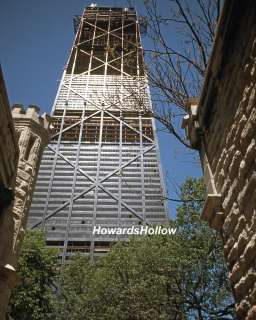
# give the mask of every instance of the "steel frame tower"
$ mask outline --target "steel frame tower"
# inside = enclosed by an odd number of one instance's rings
[[[110,244],[123,236],[99,235],[92,235],[93,226],[128,226],[149,223],[163,223],[167,221],[167,210],[164,198],[164,192],[154,120],[144,112],[145,106],[151,108],[150,96],[145,72],[140,35],[140,24],[134,8],[109,8],[92,5],[84,9],[83,15],[74,19],[76,35],[68,62],[63,74],[52,112],[54,131],[51,141],[43,155],[30,212],[29,228],[44,228],[47,232],[47,245],[63,248],[62,261],[75,251],[96,256],[107,252]]]

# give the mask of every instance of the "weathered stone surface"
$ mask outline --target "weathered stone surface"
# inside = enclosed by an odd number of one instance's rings
[[[244,299],[244,300],[237,305],[236,304],[237,319],[245,320],[248,313],[250,309],[250,305],[248,301],[246,300],[248,299]]]
[[[249,265],[255,260],[256,256],[256,233],[247,245],[244,251],[244,258],[247,262]]]
[[[232,207],[230,211],[228,213],[224,222],[223,226],[223,230],[225,233],[226,234],[231,234],[234,230],[237,224],[239,217],[239,209],[237,203],[235,202]]]
[[[26,112],[21,105],[13,107],[13,119],[11,119],[11,115],[9,111],[10,118],[7,123],[13,131],[5,129],[5,136],[2,140],[2,130],[0,136],[0,146],[1,150],[7,145],[11,146],[11,141],[14,140],[13,147],[8,149],[8,152],[2,152],[6,157],[6,161],[10,166],[9,180],[6,186],[13,188],[14,194],[14,199],[13,206],[4,216],[6,221],[0,222],[0,320],[5,319],[5,314],[11,290],[15,285],[16,269],[19,252],[26,228],[27,217],[30,206],[40,160],[44,148],[48,142],[49,136],[49,116],[39,117],[37,113],[39,109],[31,105]],[[2,115],[1,104],[0,106],[0,120],[9,115],[5,109],[6,114]],[[3,167],[0,162],[0,171],[1,176],[7,173],[1,171]],[[19,138],[17,144],[16,139],[15,130]],[[14,163],[15,157],[15,152],[17,155],[16,163]]]
[[[207,155],[207,169],[204,161],[204,174],[214,177],[209,194],[214,188],[216,193],[221,195],[224,220],[221,230],[224,241],[224,251],[230,271],[230,278],[235,295],[237,310],[237,319],[256,319],[256,271],[255,267],[256,255],[256,110],[256,2],[251,0],[245,3],[234,0],[225,2],[215,43],[212,56],[208,67],[205,81],[198,109],[198,124],[205,136],[200,145],[200,155],[202,160]],[[208,218],[209,225],[216,214],[213,207],[206,207],[211,212],[204,212],[204,217]],[[239,30],[237,27],[237,19],[239,19]]]
[[[236,239],[239,239],[239,236],[242,234],[243,230],[247,230],[246,227],[246,221],[245,216],[244,216],[239,213],[239,218],[234,231],[234,235]],[[239,250],[240,252],[240,249]]]
[[[239,181],[236,177],[236,179],[232,180],[231,179],[232,183],[228,191],[227,195],[226,195],[222,204],[222,206],[225,212],[229,212],[231,209],[234,203],[237,199],[238,190],[239,186]]]
[[[19,153],[16,134],[15,132],[9,105],[7,94],[1,69],[0,66],[0,152],[1,156],[0,165],[0,175],[1,187],[11,191],[13,196],[14,196],[15,183]],[[12,215],[13,200],[8,203],[2,204],[0,215],[0,319],[4,320],[10,294],[13,285],[15,285],[11,279],[14,272],[13,270],[9,272],[8,266],[6,258],[7,254],[12,248],[11,236],[14,228],[14,221]]]
[[[254,282],[253,286],[254,285],[251,291],[250,298],[250,303],[251,305],[255,305],[256,301],[256,285]]]
[[[250,310],[247,317],[246,316],[246,320],[255,320],[256,318],[256,306],[253,306]]]
[[[32,196],[38,171],[39,163],[44,148],[48,142],[49,136],[49,128],[50,124],[48,115],[43,117],[38,116],[39,108],[33,105],[28,107],[26,112],[14,106],[13,113],[12,112],[15,129],[20,135],[19,141],[20,153],[18,165],[18,169],[15,192],[14,210],[16,219],[15,220],[15,228],[13,236],[13,249],[10,258],[15,266],[17,261],[17,257],[24,234],[24,230],[26,229],[27,216],[31,203]]]
[[[205,202],[204,207],[202,211],[201,218],[204,220],[209,221],[210,225],[217,230],[218,230],[222,227],[223,221],[223,214],[221,211],[221,195],[219,194],[208,194],[208,195]]]

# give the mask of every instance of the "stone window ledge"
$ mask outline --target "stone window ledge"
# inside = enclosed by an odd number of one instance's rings
[[[0,280],[7,280],[8,285],[10,289],[12,289],[17,286],[20,282],[20,279],[16,272],[16,271],[11,265],[7,264],[2,264],[0,261]]]
[[[206,221],[208,221],[209,225],[216,230],[220,230],[222,226],[224,221],[223,217],[224,215],[221,204],[221,194],[208,194],[201,214],[201,218]]]

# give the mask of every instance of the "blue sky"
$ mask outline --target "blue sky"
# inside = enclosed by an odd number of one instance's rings
[[[91,3],[91,1],[73,0],[41,0],[37,1],[29,0],[9,0],[4,2],[2,1],[0,15],[0,60],[4,74],[9,97],[10,103],[36,104],[40,107],[42,112],[50,112],[56,94],[60,79],[70,51],[74,36],[73,25],[73,16],[82,13],[83,8]],[[166,133],[159,132],[159,140],[162,166],[170,197],[177,198],[175,184],[181,184],[187,176],[201,176],[201,169],[196,154],[182,147],[173,137]],[[99,4],[113,6],[127,6],[127,1],[94,1]],[[142,1],[131,1],[143,16]],[[169,202],[170,216],[174,217],[176,203]],[[161,0],[161,9],[164,9],[168,0]],[[144,46],[148,45],[147,38],[143,37]]]

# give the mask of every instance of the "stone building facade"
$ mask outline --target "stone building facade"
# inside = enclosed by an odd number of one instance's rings
[[[43,151],[49,140],[49,135],[50,117],[46,114],[39,116],[38,114],[40,109],[37,106],[31,105],[25,111],[22,105],[14,105],[12,108],[12,115],[19,146],[19,157],[15,191],[15,195],[13,211],[13,218],[15,223],[12,254],[14,259],[14,266],[16,263],[16,258],[19,254],[20,244],[23,239],[28,216],[28,212],[31,205],[32,197]]]
[[[32,105],[25,110],[22,105],[14,105],[11,114],[7,95],[2,74],[0,74],[0,177],[0,207],[1,211],[0,218],[0,320],[4,320],[7,307],[11,291],[11,289],[17,285],[18,279],[16,272],[17,263],[22,240],[24,236],[29,209],[31,204],[32,196],[38,172],[40,161],[44,147],[47,145],[49,139],[50,117],[46,114],[39,116],[39,108]]]
[[[12,252],[12,244],[10,234],[14,227],[14,222],[12,218],[12,206],[14,198],[14,193],[17,169],[18,164],[19,150],[12,118],[2,72],[0,67],[0,319],[4,319],[3,316],[5,310],[8,303],[9,295],[2,295],[1,292],[7,292],[14,286],[17,281],[17,277],[14,269],[4,258],[8,252]]]
[[[202,93],[199,102],[190,100],[189,113],[184,119],[183,125],[185,129],[193,147],[199,150],[208,192],[208,196],[202,214],[202,218],[208,221],[211,226],[220,231],[224,242],[224,252],[228,263],[229,275],[236,303],[237,319],[256,320],[256,2],[251,0],[245,1],[231,0],[225,2],[218,28],[212,55],[209,62]]]

